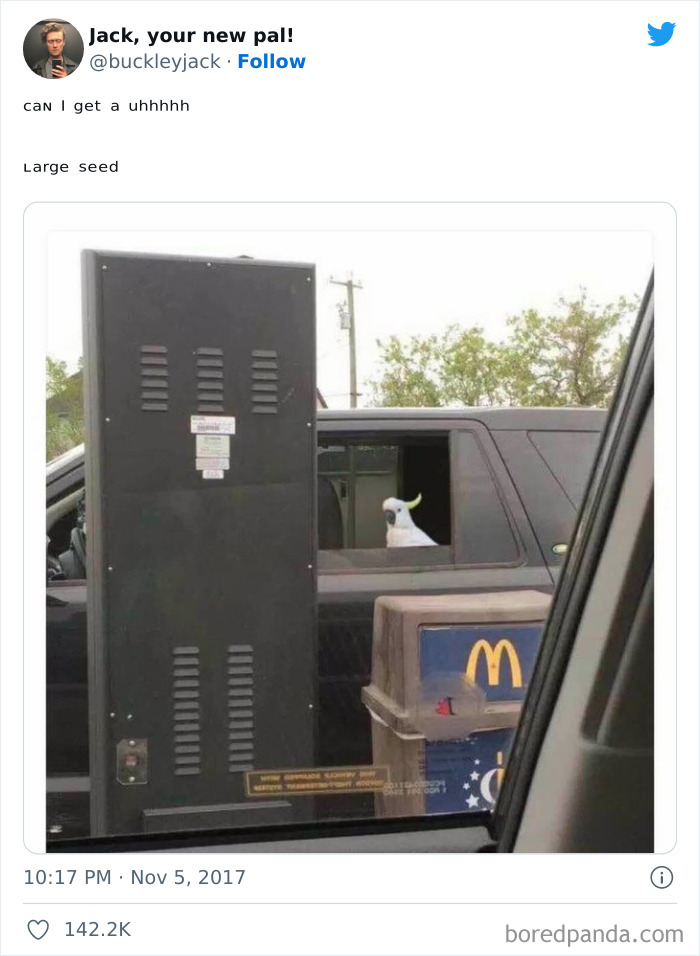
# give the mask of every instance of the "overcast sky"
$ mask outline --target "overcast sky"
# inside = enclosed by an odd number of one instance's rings
[[[645,232],[484,231],[348,232],[102,232],[54,232],[49,238],[47,351],[52,357],[66,360],[72,371],[82,351],[80,253],[85,248],[121,251],[224,257],[246,254],[257,258],[314,263],[317,277],[318,385],[331,408],[349,406],[348,333],[341,331],[336,304],[344,300],[344,289],[329,283],[330,278],[344,280],[352,276],[364,286],[355,295],[360,405],[369,399],[367,380],[378,374],[376,339],[439,332],[451,324],[482,326],[487,336],[496,340],[505,336],[507,317],[528,308],[551,312],[559,296],[575,297],[584,285],[592,301],[604,304],[624,295],[642,294],[652,269],[652,236]]]

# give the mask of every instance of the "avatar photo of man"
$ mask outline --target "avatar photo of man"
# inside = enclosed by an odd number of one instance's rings
[[[75,27],[63,20],[45,20],[37,23],[29,30],[25,38],[23,50],[25,61],[31,70],[39,76],[48,79],[62,79],[72,74],[77,68],[82,60],[84,47],[81,35]]]

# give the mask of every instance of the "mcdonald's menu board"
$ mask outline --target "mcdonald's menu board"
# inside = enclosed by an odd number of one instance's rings
[[[434,675],[461,673],[485,690],[487,702],[523,700],[533,672],[543,628],[542,624],[460,625],[420,628],[420,682]],[[514,727],[472,733],[467,739],[442,741],[425,741],[425,768],[422,786],[425,797],[427,813],[475,812],[493,809],[514,734]],[[449,700],[435,699],[436,714],[449,705]]]

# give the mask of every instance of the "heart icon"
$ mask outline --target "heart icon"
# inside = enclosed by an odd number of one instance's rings
[[[43,938],[49,930],[49,925],[48,921],[44,920],[39,921],[35,920],[30,920],[27,925],[28,932],[36,939],[39,940]]]

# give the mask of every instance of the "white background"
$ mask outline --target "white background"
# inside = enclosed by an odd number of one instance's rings
[[[64,3],[60,10],[6,0],[2,4],[2,424],[2,952],[303,953],[459,953],[543,952],[543,947],[506,947],[503,926],[682,926],[684,946],[643,946],[643,952],[697,953],[698,843],[697,637],[698,353],[698,7],[696,2],[452,2],[162,3]],[[133,867],[172,872],[177,867],[224,866],[221,855],[200,862],[199,857],[45,857],[26,850],[42,799],[39,762],[30,760],[22,794],[21,679],[24,647],[32,674],[24,723],[30,742],[41,725],[43,568],[37,543],[43,529],[43,373],[52,257],[61,233],[275,231],[349,231],[583,230],[651,234],[657,273],[657,465],[659,648],[666,649],[658,671],[673,683],[673,639],[678,640],[678,752],[661,755],[656,778],[678,841],[665,822],[662,857],[339,856],[237,857],[230,867],[247,866],[246,882],[232,894],[200,888],[122,889]],[[134,28],[146,53],[145,29],[294,29],[294,54],[308,57],[304,71],[156,72],[91,72],[87,62],[56,91],[24,65],[20,44],[31,25],[53,11],[82,30]],[[23,886],[25,868],[112,868],[117,888],[68,888],[63,899],[77,905],[49,905],[60,893]],[[67,939],[60,934],[66,919],[132,919],[132,941]],[[24,162],[119,161],[119,175],[41,175],[23,172]],[[25,113],[23,102],[101,100],[102,114]],[[125,104],[136,99],[185,97],[190,114],[130,114]],[[659,50],[648,46],[646,23],[677,22],[674,40]],[[675,883],[663,896],[649,884],[649,871],[659,861],[675,870]],[[657,697],[657,724],[666,733],[677,719],[673,694]],[[27,936],[26,920],[48,918],[53,928],[41,943]],[[147,906],[148,901],[216,903],[234,899],[250,906]],[[77,206],[70,203],[184,202],[213,205]],[[136,51],[109,43],[98,52],[132,56]],[[634,951],[611,945],[583,947],[586,953]],[[674,497],[677,428],[678,527]],[[122,102],[120,114],[105,111],[111,101]],[[679,348],[674,343],[676,287]],[[26,486],[19,469],[25,448]],[[510,201],[544,205],[485,205]]]

